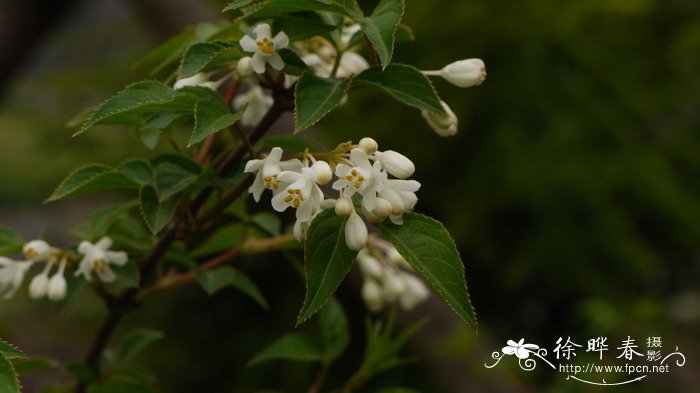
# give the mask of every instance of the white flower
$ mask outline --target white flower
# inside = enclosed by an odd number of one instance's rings
[[[48,297],[51,301],[59,301],[65,298],[67,290],[67,284],[66,280],[64,276],[64,272],[67,261],[64,259],[61,263],[59,268],[57,272],[52,276],[48,283],[47,293]]]
[[[30,283],[29,288],[29,296],[33,299],[38,299],[43,298],[46,294],[48,289],[49,283],[49,279],[48,275],[52,267],[52,263],[46,263],[44,270],[39,274],[33,277]]]
[[[389,150],[375,153],[382,165],[382,168],[392,175],[400,179],[405,179],[411,176],[415,172],[415,167],[411,160],[403,155],[392,150]]]
[[[272,199],[272,206],[276,211],[281,212],[290,207],[296,208],[296,217],[298,221],[305,222],[311,221],[320,208],[320,205],[324,198],[323,193],[315,182],[316,176],[313,170],[308,167],[302,167],[301,172],[285,171],[281,172],[277,177],[278,180],[289,184],[283,191],[276,194]]]
[[[402,224],[403,222],[401,217],[404,211],[411,210],[413,209],[418,200],[416,193],[420,187],[420,183],[414,180],[387,179],[383,182],[383,186],[379,194],[380,197],[386,200],[391,204],[392,208],[391,220],[396,224]]]
[[[404,272],[402,275],[405,285],[405,289],[399,298],[399,304],[403,309],[408,311],[413,309],[417,305],[425,300],[429,297],[430,292],[422,280],[413,275]]]
[[[0,292],[6,300],[14,296],[17,291],[22,284],[26,272],[33,263],[32,261],[16,261],[9,258],[0,256]]]
[[[424,75],[441,76],[448,81],[453,84],[464,88],[479,85],[485,80],[486,76],[485,63],[480,59],[474,58],[472,59],[462,60],[454,62],[437,71],[423,71]]]
[[[29,259],[33,261],[47,261],[52,258],[53,251],[52,247],[44,240],[33,240],[23,245],[23,252],[25,256]]]
[[[262,193],[265,189],[269,189],[273,191],[273,195],[277,195],[283,188],[282,183],[277,176],[283,171],[300,171],[303,165],[300,160],[294,159],[280,162],[283,152],[281,148],[275,146],[265,158],[251,160],[247,162],[244,171],[247,173],[256,172],[257,174],[253,184],[248,191],[253,194],[254,200],[258,202]]]
[[[115,280],[116,276],[109,266],[111,264],[122,266],[126,264],[128,260],[128,256],[126,252],[120,251],[111,251],[110,249],[113,243],[112,239],[108,237],[104,237],[97,242],[93,243],[86,241],[81,242],[78,247],[78,252],[84,256],[81,261],[78,269],[75,273],[76,276],[82,274],[86,280],[91,281],[92,277],[91,275],[94,270],[102,282],[111,282]]]
[[[268,62],[272,68],[279,71],[284,68],[284,62],[277,51],[287,47],[289,43],[288,37],[284,32],[280,32],[271,39],[271,26],[265,22],[257,25],[254,29],[255,39],[247,35],[240,40],[240,44],[244,51],[254,53],[250,62],[250,64],[255,72],[261,74],[265,72],[265,66]]]
[[[524,338],[521,338],[517,343],[512,340],[507,340],[507,346],[502,348],[502,352],[507,355],[511,355],[515,354],[519,359],[528,359],[530,351],[539,349],[539,346],[532,344],[524,344]]]
[[[234,109],[237,111],[244,107],[247,103],[248,106],[241,118],[240,123],[242,126],[251,128],[257,125],[266,114],[274,103],[274,99],[270,96],[266,95],[261,87],[257,85],[253,85],[247,92],[236,97],[233,102]]]
[[[370,194],[376,193],[376,184],[382,184],[371,177],[376,176],[381,176],[381,164],[378,162],[370,163],[368,156],[362,149],[355,148],[350,151],[350,160],[355,166],[351,167],[345,164],[337,164],[335,173],[339,180],[333,183],[332,188],[340,191],[342,197],[351,197],[358,192],[364,195],[364,191]],[[372,210],[374,206],[368,209]]]
[[[428,124],[437,134],[443,137],[454,136],[458,130],[458,118],[447,104],[443,101],[441,101],[442,106],[447,114],[443,115],[432,111],[422,110],[421,113]]]
[[[363,299],[369,310],[375,312],[380,311],[384,304],[384,300],[383,296],[382,289],[378,283],[373,280],[369,279],[364,282],[362,287],[361,292]]]
[[[347,246],[352,250],[357,251],[361,250],[366,246],[368,238],[368,230],[362,218],[353,209],[353,211],[348,218],[345,228],[345,238]]]
[[[199,86],[209,88],[213,90],[217,90],[223,79],[219,81],[209,81],[209,75],[205,73],[199,73],[187,78],[179,79],[176,81],[173,87],[176,90],[181,89],[188,86]]]
[[[364,275],[376,279],[382,279],[384,276],[384,269],[380,261],[369,253],[366,248],[359,252],[356,258],[361,271]]]

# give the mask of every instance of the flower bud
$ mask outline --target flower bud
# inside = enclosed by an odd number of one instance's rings
[[[486,79],[485,63],[480,59],[474,58],[472,59],[462,60],[454,62],[446,66],[440,71],[440,75],[448,81],[453,84],[464,88],[479,85]]]
[[[320,185],[323,185],[327,183],[332,179],[333,173],[329,165],[326,161],[317,161],[309,167],[313,171],[315,178],[315,182]]]
[[[29,288],[29,294],[32,299],[39,299],[45,296],[48,288],[48,275],[46,269],[45,271],[35,276],[30,283]]]
[[[447,104],[443,101],[441,101],[442,106],[447,114],[443,115],[431,111],[423,110],[420,112],[428,124],[438,135],[443,137],[452,136],[456,134],[458,130],[458,118]]]
[[[49,280],[48,285],[48,298],[52,301],[59,301],[65,298],[67,285],[66,280],[63,275],[63,273],[59,271]]]
[[[23,252],[26,257],[34,261],[47,261],[51,258],[52,250],[50,245],[46,241],[42,240],[32,240],[24,245]]]
[[[403,279],[406,288],[399,298],[399,303],[402,308],[407,311],[412,309],[417,305],[427,299],[430,293],[423,281],[410,274],[403,274]]]
[[[400,179],[405,179],[411,176],[415,170],[415,166],[408,158],[401,154],[392,150],[388,150],[383,152],[378,156],[383,168],[390,174]]]
[[[243,77],[247,77],[253,74],[254,70],[251,63],[252,59],[251,57],[247,56],[240,59],[237,64],[237,72],[239,76]]]
[[[381,197],[377,197],[375,202],[376,206],[372,213],[381,218],[387,218],[392,215],[393,211],[392,204],[387,200]]]
[[[379,285],[375,281],[371,280],[366,280],[362,287],[361,293],[366,305],[369,310],[375,312],[379,311],[383,307],[383,302],[382,291]]]
[[[358,147],[362,150],[368,155],[370,155],[377,151],[378,147],[377,143],[374,139],[369,137],[365,137],[360,140],[358,144]]]
[[[385,279],[384,284],[384,293],[385,297],[388,302],[396,302],[406,289],[406,285],[402,275],[398,273],[394,272],[389,274]]]
[[[208,77],[205,73],[199,73],[187,78],[178,79],[175,83],[173,87],[176,90],[189,86],[201,86],[210,87]]]
[[[382,278],[384,274],[384,269],[383,269],[380,261],[371,255],[365,250],[363,250],[358,254],[357,259],[360,268],[363,274],[370,277],[378,279]]]
[[[366,246],[368,238],[368,231],[364,222],[354,209],[347,221],[345,229],[345,238],[347,246],[354,251],[358,251],[362,249]]]
[[[353,203],[351,199],[346,197],[340,197],[336,202],[335,207],[335,211],[337,215],[343,217],[347,217],[351,215],[355,211]]]

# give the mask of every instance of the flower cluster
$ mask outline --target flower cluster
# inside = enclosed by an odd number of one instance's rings
[[[316,160],[312,154],[306,153],[304,162],[298,159],[282,160],[283,151],[280,147],[273,148],[266,157],[248,161],[244,171],[257,174],[249,191],[257,202],[266,188],[272,192],[272,207],[280,213],[290,207],[296,209],[296,221],[293,234],[301,240],[314,217],[324,209],[333,207],[337,215],[347,218],[345,229],[345,239],[349,248],[358,251],[366,247],[368,231],[360,212],[370,222],[379,222],[387,218],[397,224],[401,224],[403,212],[412,210],[417,202],[416,194],[421,184],[414,180],[407,180],[415,170],[414,164],[406,157],[392,150],[379,151],[376,141],[370,138],[364,138],[356,145],[342,144],[334,151],[326,154],[330,160]],[[337,178],[330,187],[338,193],[337,199],[327,198],[320,187],[332,180],[334,173]],[[359,200],[359,213],[352,198]]]
[[[23,253],[27,260],[15,260],[0,256],[0,291],[6,299],[13,297],[21,286],[28,271],[35,264],[45,263],[44,267],[41,272],[33,277],[29,285],[29,296],[33,299],[40,299],[46,297],[52,301],[59,301],[65,298],[67,290],[67,283],[64,275],[66,267],[73,262],[73,253],[53,247],[43,240],[33,240],[23,245]],[[92,272],[97,273],[101,281],[110,282],[115,280],[116,276],[108,265],[113,264],[121,266],[127,263],[128,259],[126,252],[120,251],[111,251],[112,239],[105,237],[94,244],[84,240],[78,247],[78,253],[83,256],[75,273],[76,276],[81,274],[90,282]],[[57,268],[55,273],[50,275],[55,266]]]
[[[362,296],[368,309],[375,312],[388,305],[397,304],[403,309],[408,311],[428,298],[430,292],[422,280],[417,277],[408,263],[391,244],[382,239],[371,237],[368,247],[358,252],[357,261],[363,276]]]

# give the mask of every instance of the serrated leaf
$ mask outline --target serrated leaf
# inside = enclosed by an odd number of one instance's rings
[[[155,181],[157,190],[159,197],[159,202],[164,202],[189,186],[197,180],[199,174],[191,171],[168,161],[157,166],[155,172]]]
[[[309,71],[309,67],[304,62],[292,49],[285,48],[278,51],[285,64],[283,71],[286,74],[297,76],[301,76],[305,71]]]
[[[162,339],[164,335],[162,332],[150,329],[136,329],[128,334],[124,339],[118,356],[117,358],[119,362],[125,362],[135,356],[145,348],[155,342]]]
[[[231,11],[236,10],[242,7],[249,5],[254,1],[256,0],[234,0],[226,6],[225,7],[222,11],[223,12]]]
[[[273,360],[311,361],[319,361],[323,359],[323,353],[316,342],[306,335],[294,332],[284,335],[270,345],[255,356],[248,362],[247,366],[251,367],[266,361]]]
[[[96,107],[89,118],[73,136],[79,135],[96,124],[116,124],[139,125],[144,114],[155,111],[182,112],[191,111],[194,102],[189,96],[182,94],[163,83],[158,81],[149,80],[131,84],[123,90]]]
[[[403,64],[391,64],[382,71],[382,68],[378,66],[372,67],[364,71],[353,78],[353,84],[370,86],[380,90],[392,97],[407,105],[441,114],[446,114],[439,98],[429,79],[414,67]]]
[[[203,170],[201,166],[195,161],[189,158],[182,155],[174,154],[163,154],[158,156],[151,160],[152,165],[156,167],[164,163],[169,163],[174,164],[192,173],[201,174]]]
[[[355,0],[271,0],[264,2],[258,2],[263,5],[259,7],[252,6],[250,11],[244,12],[244,18],[264,18],[281,14],[305,11],[323,11],[337,13],[350,16],[354,15],[358,15],[360,11]]]
[[[305,72],[296,84],[295,97],[295,133],[307,128],[316,123],[338,105],[346,93],[352,79],[341,81],[336,79],[320,77],[310,72]]]
[[[181,66],[178,72],[180,78],[187,78],[213,67],[225,65],[239,59],[245,55],[239,45],[233,42],[221,41],[197,43],[190,46],[185,52],[182,59]]]
[[[220,103],[207,100],[199,100],[194,109],[195,123],[194,129],[189,142],[188,147],[201,141],[209,136],[236,123],[243,115],[247,108],[247,104],[237,112],[232,113],[227,109],[222,99]]]
[[[131,159],[124,162],[118,166],[118,170],[126,175],[137,184],[142,185],[154,185],[155,171],[149,161],[141,158],[134,158],[136,159]]]
[[[454,242],[447,231],[441,223],[429,217],[416,213],[408,212],[403,215],[404,225],[396,225],[385,222],[378,225],[386,237],[413,268],[452,309],[458,316],[475,328],[477,324],[476,317],[469,296],[465,278],[464,267]]]
[[[210,236],[203,243],[190,253],[193,258],[197,258],[218,253],[224,250],[232,248],[240,243],[243,239],[245,235],[245,227],[240,223],[234,223],[219,229]]]
[[[291,43],[292,42],[308,39],[316,36],[330,32],[338,28],[337,26],[326,24],[317,13],[305,13],[303,14],[285,14],[274,17],[274,26],[275,32],[284,31]]]
[[[297,324],[304,322],[321,308],[338,287],[350,269],[357,253],[347,247],[344,234],[346,222],[346,218],[337,216],[331,208],[319,214],[313,221],[307,233],[305,247],[306,294],[304,303],[297,319]]]
[[[21,236],[10,228],[0,226],[0,255],[5,255],[21,251],[24,242]]]
[[[26,356],[24,353],[13,345],[1,339],[0,340],[0,356],[8,359],[25,358]]]
[[[382,65],[385,69],[389,64],[393,55],[395,33],[403,15],[405,7],[403,0],[382,0],[374,10],[371,16],[359,18],[358,21],[363,31],[372,44],[379,57]]]
[[[138,187],[138,184],[126,175],[109,166],[100,164],[92,164],[78,169],[69,174],[46,201],[49,202],[107,189],[124,188],[133,188]]]
[[[60,363],[54,359],[42,357],[32,357],[34,358],[20,359],[14,360],[13,362],[16,372],[21,376],[35,372],[53,368],[60,368]]]
[[[150,231],[154,235],[160,232],[171,220],[177,208],[177,199],[172,199],[168,200],[163,203],[160,203],[158,195],[155,189],[150,186],[145,186],[141,188],[140,195],[140,203],[142,215]]]
[[[0,356],[0,392],[5,393],[20,393],[20,387],[17,374],[14,368],[7,358]]]
[[[335,298],[331,297],[330,301],[319,311],[319,323],[321,340],[323,345],[323,351],[326,362],[331,362],[342,354],[347,347],[350,341],[350,333],[348,321],[340,304]]]

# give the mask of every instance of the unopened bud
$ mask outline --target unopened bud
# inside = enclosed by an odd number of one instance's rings
[[[310,168],[314,173],[316,184],[323,185],[327,183],[332,179],[333,173],[328,163],[324,161],[316,161]]]
[[[393,207],[391,203],[387,200],[381,197],[377,197],[375,202],[376,206],[372,212],[381,218],[387,218],[392,215],[393,211]]]
[[[401,154],[392,150],[388,150],[383,152],[382,152],[379,158],[383,168],[390,174],[400,179],[405,179],[411,176],[415,170],[415,166],[408,158]]]
[[[486,76],[485,63],[480,59],[474,58],[472,59],[462,60],[454,62],[446,66],[440,71],[440,75],[445,79],[453,84],[464,88],[479,85],[485,80]]]
[[[336,201],[335,206],[335,211],[337,215],[343,217],[347,217],[351,215],[355,211],[353,203],[351,199],[346,197],[341,197]]]
[[[247,56],[240,59],[237,64],[237,72],[239,76],[243,77],[247,77],[253,74],[254,70],[251,63],[252,62],[252,58],[248,56]]]
[[[441,103],[446,113],[445,115],[423,109],[421,113],[428,124],[438,135],[445,137],[455,135],[458,130],[458,118],[447,104],[442,100]]]
[[[358,144],[358,147],[362,150],[368,155],[370,155],[377,151],[378,147],[377,143],[374,139],[369,137],[365,137],[360,140]]]
[[[347,246],[352,250],[357,251],[361,250],[366,246],[368,237],[368,231],[364,222],[354,209],[347,221],[345,229],[345,238]]]
[[[375,312],[379,311],[383,307],[383,302],[382,291],[379,285],[375,281],[371,280],[366,280],[363,285],[361,292],[363,298],[369,310]]]

